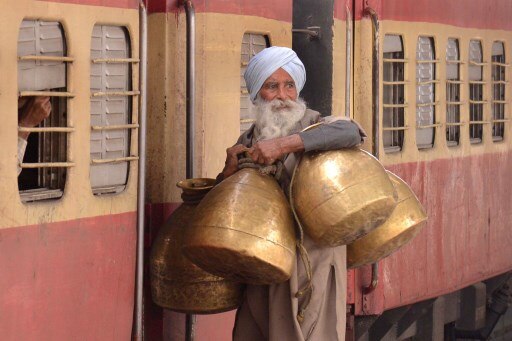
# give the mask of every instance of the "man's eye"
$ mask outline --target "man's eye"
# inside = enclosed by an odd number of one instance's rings
[[[291,89],[295,88],[295,84],[293,83],[287,83],[287,87]]]
[[[277,84],[273,83],[269,83],[271,84],[267,84],[266,87],[268,89],[275,89],[277,88]]]

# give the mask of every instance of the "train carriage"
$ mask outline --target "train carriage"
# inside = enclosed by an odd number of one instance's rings
[[[480,336],[502,316],[510,293],[506,285],[512,267],[511,234],[512,206],[508,170],[512,168],[510,119],[512,27],[508,19],[512,6],[508,1],[374,0],[195,1],[147,0],[148,44],[139,38],[144,26],[140,16],[141,4],[136,0],[22,0],[6,3],[0,16],[0,69],[6,81],[0,83],[0,102],[6,121],[0,127],[4,147],[0,152],[1,199],[0,238],[0,328],[3,340],[75,339],[142,339],[140,289],[136,292],[136,261],[144,241],[146,257],[160,226],[182,201],[176,183],[187,177],[215,177],[222,168],[227,147],[254,122],[243,73],[251,56],[268,46],[292,46],[306,66],[308,80],[301,94],[310,107],[326,115],[346,115],[360,122],[370,136],[362,147],[376,155],[385,167],[406,180],[427,210],[429,222],[412,242],[380,262],[348,271],[347,340],[433,339]],[[158,308],[146,289],[144,296],[144,339],[181,340],[194,334],[197,340],[230,340],[235,312],[191,317]],[[51,115],[36,127],[21,127],[19,116],[35,97],[50,97]],[[148,50],[147,104],[147,145],[140,135],[145,131],[143,119],[143,48]],[[18,162],[16,139],[21,134],[29,135],[24,157]],[[502,340],[508,338],[510,314],[501,319]],[[137,222],[144,212],[144,240],[137,236]],[[149,277],[146,265],[145,284],[148,290]],[[189,74],[191,62],[196,73]]]
[[[80,337],[86,339],[129,339],[132,331],[134,301],[136,242],[137,160],[138,85],[139,25],[138,3],[134,1],[56,1],[5,1],[0,15],[1,57],[0,67],[3,81],[0,85],[0,100],[5,120],[0,129],[3,142],[0,159],[1,188],[0,261],[0,302],[2,338],[8,340],[62,340]],[[51,97],[52,113],[38,128],[18,127],[17,110],[22,110],[19,104],[38,96]],[[19,165],[21,172],[17,177],[17,136],[21,131],[30,133],[24,157]]]

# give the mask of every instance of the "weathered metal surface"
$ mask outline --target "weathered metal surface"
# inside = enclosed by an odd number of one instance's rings
[[[0,229],[0,268],[2,272],[0,279],[0,310],[2,314],[0,321],[1,339],[6,340],[70,340],[78,338],[96,340],[129,340],[131,336],[134,302],[135,259],[136,231],[136,212],[127,213],[30,226]]]
[[[394,252],[414,238],[425,224],[427,220],[427,216],[422,206],[414,194],[406,183],[388,170],[388,174],[398,194],[398,202],[396,207],[390,217],[381,225],[366,235],[358,239],[347,247],[347,267],[352,268],[357,267],[362,265],[374,263]]]
[[[305,153],[297,169],[293,185],[294,206],[306,233],[319,245],[328,246],[334,246],[348,244],[370,232],[385,221],[391,214],[396,205],[396,193],[391,182],[381,164],[367,152],[357,149],[342,150],[313,153]]]
[[[196,266],[182,254],[183,236],[192,218],[199,201],[214,185],[215,179],[189,179],[179,182],[178,186],[183,190],[184,203],[176,209],[163,226],[154,242],[151,252],[150,266],[152,295],[153,301],[162,307],[176,311],[198,314],[216,313],[234,309],[240,304],[242,296],[242,285],[210,274]]]
[[[186,256],[203,269],[213,274],[245,283],[258,284],[266,284],[283,282],[289,278],[295,261],[295,235],[293,222],[288,202],[277,182],[271,176],[261,175],[256,169],[242,169],[222,182],[210,191],[196,208],[194,218],[185,232],[183,244],[183,251]]]

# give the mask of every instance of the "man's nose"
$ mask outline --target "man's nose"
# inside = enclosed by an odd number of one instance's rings
[[[287,96],[286,90],[284,86],[279,86],[278,91],[276,97],[277,99],[282,100],[286,100],[288,95]]]

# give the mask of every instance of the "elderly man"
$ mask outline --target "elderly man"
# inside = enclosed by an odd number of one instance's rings
[[[249,149],[249,155],[255,163],[269,165],[278,160],[284,160],[285,170],[279,181],[283,189],[287,190],[291,174],[296,162],[295,153],[319,150],[328,150],[353,147],[361,143],[364,134],[355,123],[347,119],[322,119],[319,113],[306,108],[306,104],[298,96],[304,85],[306,76],[304,66],[293,50],[283,47],[269,47],[252,58],[244,75],[256,115],[256,123],[239,138],[236,145],[228,149],[225,167],[218,177],[219,182],[238,171],[238,155]],[[324,248],[318,247],[305,235],[304,245],[309,255],[313,271],[312,282],[313,288],[308,305],[307,295],[297,295],[298,291],[307,285],[307,276],[299,256],[290,279],[284,283],[267,286],[248,285],[242,305],[238,310],[232,339],[241,341],[262,340],[286,341],[313,340],[325,341],[345,339],[346,273],[346,247]],[[322,121],[326,124],[305,132],[300,132],[312,124]]]

